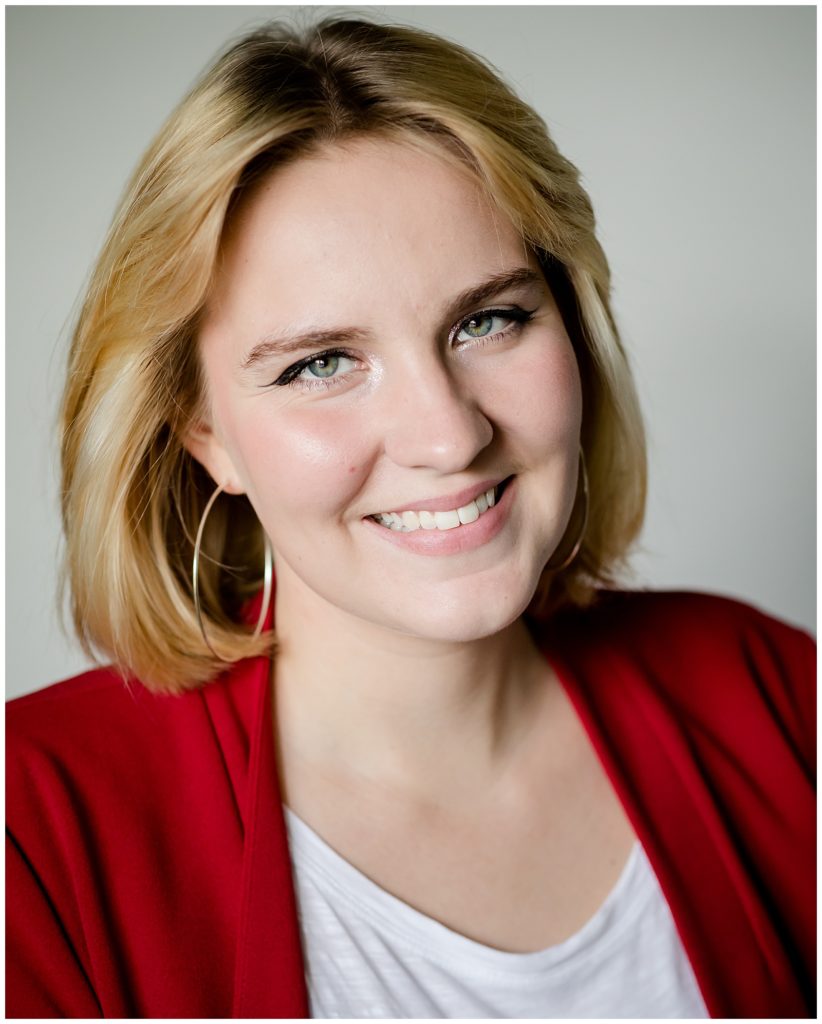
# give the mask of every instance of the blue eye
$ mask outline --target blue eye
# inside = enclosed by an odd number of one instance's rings
[[[327,355],[318,357],[304,367],[304,371],[308,371],[313,376],[320,378],[328,378],[334,376],[339,366],[340,358],[338,355]]]
[[[463,331],[468,333],[469,337],[476,338],[483,337],[496,332],[491,329],[494,321],[502,320],[503,318],[488,314],[477,317],[475,317],[463,323],[460,334]]]
[[[462,321],[454,338],[455,341],[463,341],[477,340],[506,335],[515,325],[519,327],[531,320],[533,316],[533,311],[527,311],[516,307],[511,309],[497,309],[482,311]]]
[[[290,385],[307,389],[320,386],[330,386],[338,381],[343,381],[347,375],[357,368],[358,360],[342,351],[330,350],[303,359],[287,368],[273,383],[280,386]]]

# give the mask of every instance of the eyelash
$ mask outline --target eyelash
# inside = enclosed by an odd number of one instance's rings
[[[326,389],[336,386],[348,376],[307,379],[300,376],[311,364],[319,360],[340,357],[355,360],[356,356],[344,349],[329,349],[311,355],[290,366],[275,380],[269,386],[289,386],[304,390]],[[512,332],[520,330],[533,319],[536,310],[527,310],[520,307],[503,308],[494,308],[478,311],[460,321],[452,332],[452,338],[460,333],[463,328],[470,323],[496,317],[511,321],[504,329],[485,336],[480,336],[460,344],[481,347],[492,340],[498,340]]]

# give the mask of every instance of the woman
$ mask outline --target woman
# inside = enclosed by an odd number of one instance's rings
[[[299,36],[276,25],[233,46],[174,113],[138,169],[105,245],[75,332],[63,411],[63,512],[75,625],[88,650],[104,651],[116,668],[97,670],[12,703],[9,716],[9,1012],[11,1016],[605,1016],[802,1016],[813,1012],[812,644],[806,635],[739,603],[695,594],[620,593],[617,574],[642,523],[645,492],[644,436],[631,377],[610,313],[608,270],[576,170],[556,151],[541,120],[469,52],[421,32],[332,18]]]

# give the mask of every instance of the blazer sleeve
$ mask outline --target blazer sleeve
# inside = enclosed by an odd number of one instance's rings
[[[103,1016],[95,994],[64,924],[35,868],[11,832],[6,830],[6,1013],[9,1018],[94,1018]]]
[[[743,630],[742,650],[752,676],[756,679],[763,697],[769,704],[774,721],[793,751],[798,765],[811,785],[815,787],[816,765],[816,718],[817,656],[815,640],[805,631],[773,617],[757,609],[749,608],[746,626]]]

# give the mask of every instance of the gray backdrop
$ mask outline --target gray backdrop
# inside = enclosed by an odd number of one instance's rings
[[[546,118],[562,150],[581,168],[598,214],[601,238],[613,266],[616,312],[634,367],[649,431],[651,476],[648,515],[633,584],[710,590],[741,597],[810,629],[815,624],[815,350],[815,9],[810,7],[315,7],[7,7],[7,675],[10,697],[79,671],[87,662],[60,629],[56,595],[59,537],[55,420],[68,336],[80,293],[128,174],[165,116],[227,39],[275,15],[302,18],[327,10],[357,12],[432,29],[484,54]]]

